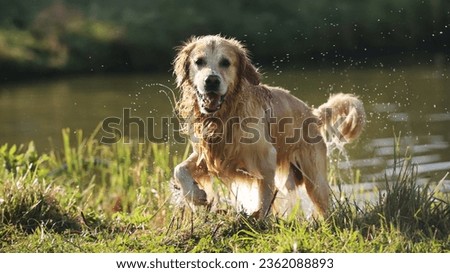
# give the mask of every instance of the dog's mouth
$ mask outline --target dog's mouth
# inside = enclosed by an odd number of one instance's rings
[[[220,109],[225,98],[225,95],[221,95],[216,93],[211,93],[213,92],[201,94],[198,90],[196,92],[199,105],[201,109],[202,113],[208,114],[212,114],[216,112]]]

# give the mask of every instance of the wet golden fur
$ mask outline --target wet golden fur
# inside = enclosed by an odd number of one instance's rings
[[[260,74],[250,61],[247,51],[239,41],[218,36],[193,37],[180,48],[174,62],[174,72],[181,95],[177,105],[178,114],[185,122],[185,132],[192,136],[193,152],[189,157],[175,168],[174,179],[186,200],[193,205],[204,205],[214,201],[216,195],[212,187],[212,177],[217,177],[228,186],[238,209],[251,213],[256,213],[261,219],[272,211],[278,214],[288,214],[299,202],[298,187],[304,186],[318,213],[322,215],[326,214],[329,204],[329,187],[326,179],[327,171],[327,148],[323,138],[327,130],[332,129],[338,125],[336,133],[341,141],[350,141],[359,137],[365,123],[365,113],[361,101],[351,94],[338,94],[331,96],[327,103],[314,110],[282,88],[268,86],[260,83]],[[204,77],[215,72],[220,78],[225,93],[220,109],[213,113],[209,114],[202,111],[197,93]],[[229,60],[229,65],[215,65],[221,58]],[[199,66],[195,61],[203,57],[204,65]],[[233,118],[239,123],[227,122]]]

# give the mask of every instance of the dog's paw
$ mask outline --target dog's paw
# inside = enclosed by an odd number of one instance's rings
[[[188,189],[183,189],[180,184],[176,182],[176,180],[172,178],[170,182],[172,193],[173,193],[172,198],[173,203],[178,204],[176,205],[181,205],[185,202],[189,202],[197,206],[208,205],[207,195],[205,191],[199,188],[198,184],[194,180],[191,185]]]
[[[207,195],[205,191],[201,189],[196,185],[185,195],[185,197],[186,199],[191,202],[195,205],[199,206],[203,205],[207,205],[208,201],[207,200]]]

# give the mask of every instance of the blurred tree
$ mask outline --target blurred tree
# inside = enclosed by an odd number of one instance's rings
[[[207,0],[186,1],[178,0],[137,0],[131,1],[107,0],[21,0],[12,1],[0,0],[0,70],[12,73],[34,70],[45,71],[68,71],[153,70],[158,69],[168,70],[174,54],[173,48],[192,35],[217,34],[236,37],[246,43],[258,63],[271,63],[283,60],[289,55],[289,60],[294,63],[327,60],[343,56],[374,56],[403,53],[409,51],[448,53],[450,36],[450,1],[446,0],[343,0],[339,1],[329,0],[288,0],[284,1],[246,0],[213,1]]]

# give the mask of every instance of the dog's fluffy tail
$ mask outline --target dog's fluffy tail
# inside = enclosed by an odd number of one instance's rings
[[[358,138],[362,132],[366,122],[366,116],[362,102],[355,95],[339,93],[337,94],[331,95],[328,101],[315,109],[315,114],[320,118],[321,122],[322,135],[325,137],[329,134],[338,138],[340,142],[350,142]]]

